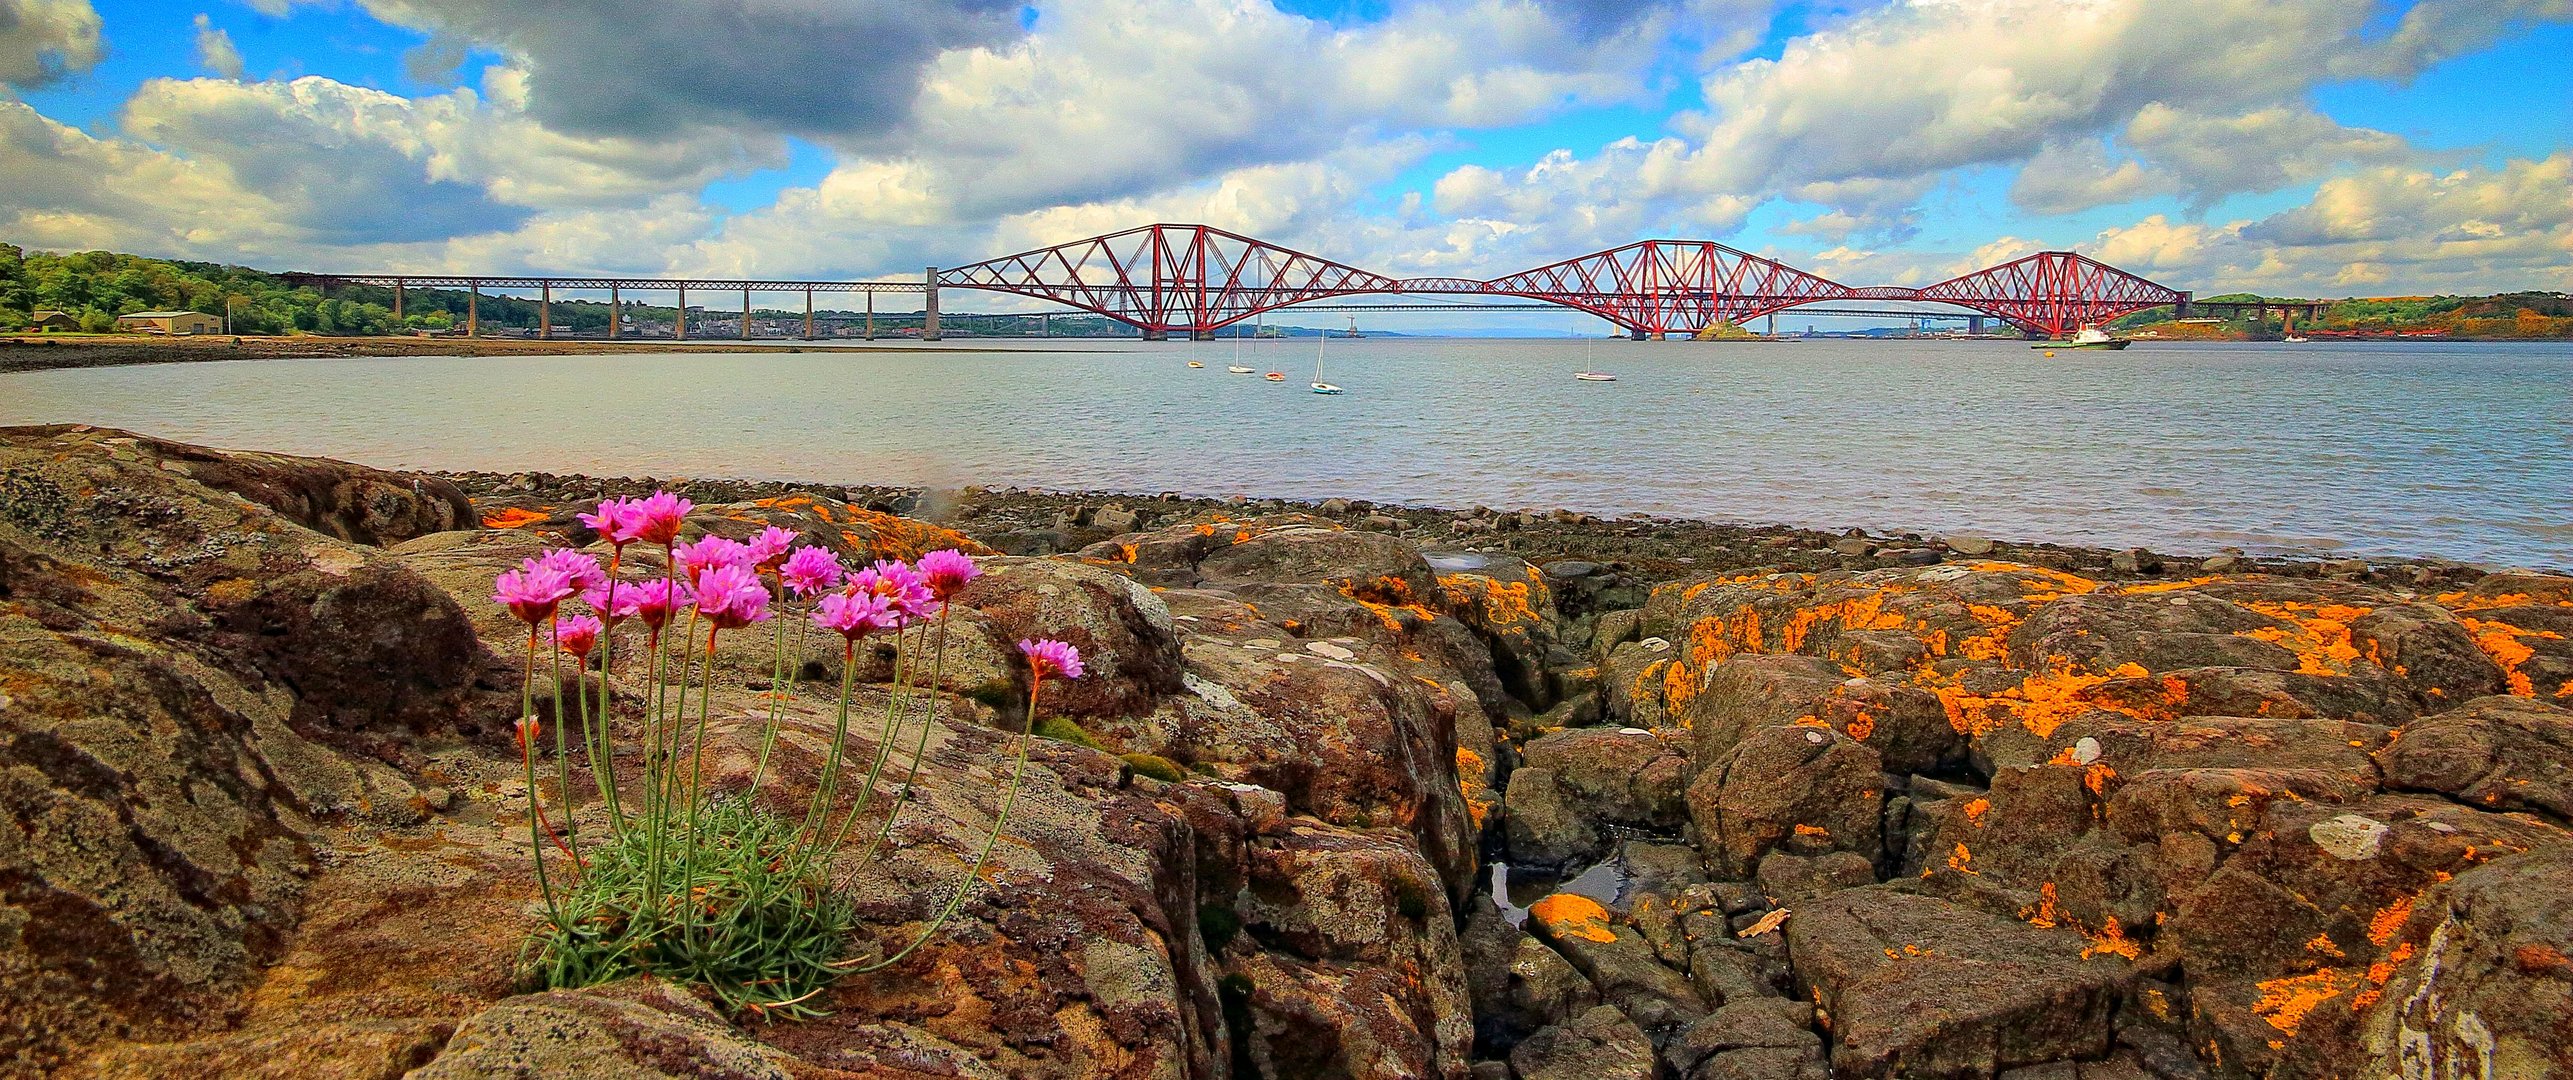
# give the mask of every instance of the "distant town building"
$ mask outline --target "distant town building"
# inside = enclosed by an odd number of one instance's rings
[[[118,327],[125,330],[173,335],[191,335],[221,332],[222,321],[217,317],[194,311],[151,311],[122,315],[117,318]]]
[[[60,310],[40,309],[33,312],[30,319],[30,328],[39,331],[77,331],[80,327],[80,322],[77,316]]]

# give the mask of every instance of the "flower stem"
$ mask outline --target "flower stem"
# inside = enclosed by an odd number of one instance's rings
[[[857,968],[857,974],[877,971],[899,962],[937,934],[959,909],[980,880],[980,874],[1005,827],[1021,788],[1036,715],[1036,707],[1043,676],[1040,672],[1032,682],[1029,701],[1027,730],[1022,732],[1010,781],[1001,809],[974,862],[937,916],[915,939],[899,951],[877,962]]]

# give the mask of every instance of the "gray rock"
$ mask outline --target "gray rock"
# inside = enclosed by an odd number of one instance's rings
[[[1110,504],[1099,509],[1092,515],[1090,524],[1100,529],[1119,534],[1135,531],[1140,525],[1140,514],[1120,504]]]
[[[1511,774],[1504,797],[1504,833],[1510,860],[1515,865],[1556,868],[1595,860],[1608,851],[1608,843],[1593,825],[1591,813],[1572,796],[1555,772],[1541,767],[1522,767]]]
[[[1787,998],[1754,998],[1731,1002],[1692,1025],[1665,1047],[1664,1059],[1676,1073],[1694,1080],[1702,1078],[1799,1080],[1826,1077],[1821,1039],[1813,1029],[1813,1007]]]
[[[2124,550],[2111,556],[2109,566],[2112,572],[2127,574],[2157,574],[2163,569],[2161,557],[2146,549],[2138,547]]]
[[[1976,535],[1956,535],[1941,538],[1949,550],[1958,554],[1970,556],[1981,556],[1990,554],[1995,549],[1995,543],[1991,539]]]
[[[1861,557],[1871,554],[1877,548],[1873,542],[1862,536],[1849,536],[1834,540],[1828,545],[1830,550],[1846,556]]]
[[[1652,1044],[1635,1024],[1612,1007],[1603,1005],[1588,1011],[1573,1021],[1544,1029],[1516,1046],[1509,1059],[1521,1080],[1654,1080],[1656,1067]]]
[[[2204,560],[2200,565],[2200,569],[2207,573],[2231,573],[2242,564],[2238,557],[2228,554],[2221,554]]]
[[[1884,564],[1894,566],[1928,566],[1942,561],[1943,555],[1935,549],[1923,547],[1909,547],[1883,550],[1877,553],[1877,559]]]

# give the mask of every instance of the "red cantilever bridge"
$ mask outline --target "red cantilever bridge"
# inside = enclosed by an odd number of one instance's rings
[[[1546,301],[1597,315],[1639,338],[1690,333],[1721,323],[1739,323],[1800,305],[1843,299],[1950,303],[1999,318],[2027,331],[2057,335],[2148,308],[2190,304],[2190,295],[2071,252],[2047,251],[1922,288],[1853,287],[1711,241],[1646,240],[1492,279],[1392,278],[1210,226],[1156,224],[930,273],[935,285],[1009,293],[1055,301],[1137,326],[1150,338],[1179,332],[1200,335],[1263,313],[1317,300],[1373,294],[1466,295]]]
[[[1382,294],[1476,297],[1544,302],[1597,315],[1639,338],[1684,334],[1819,302],[1857,300],[1943,303],[1999,318],[2027,332],[2057,336],[2137,311],[2171,305],[2187,315],[2192,296],[2067,250],[2043,252],[1924,287],[1854,287],[1711,241],[1647,240],[1491,279],[1393,278],[1211,226],[1155,224],[952,268],[930,268],[920,282],[422,275],[294,275],[306,281],[391,287],[398,316],[404,287],[535,290],[541,297],[540,334],[551,337],[551,304],[555,289],[607,290],[613,307],[622,292],[675,291],[684,312],[689,291],[741,295],[740,334],[750,336],[753,293],[804,293],[806,337],[812,337],[814,293],[864,293],[872,334],[873,297],[878,292],[923,294],[922,338],[937,339],[940,290],[966,288],[1054,301],[1136,326],[1150,340],[1178,333],[1201,337],[1248,318],[1314,301]],[[2319,301],[2264,301],[2257,308],[2319,314]],[[2254,302],[2200,303],[2199,309],[2252,309]]]

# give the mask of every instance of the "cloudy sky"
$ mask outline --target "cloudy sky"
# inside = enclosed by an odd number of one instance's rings
[[[2071,247],[2185,289],[2341,296],[2573,286],[2573,0],[1915,0],[1776,4],[1762,0],[897,0],[200,0],[0,0],[0,240],[46,249],[103,248],[278,268],[897,276],[1163,219],[1214,223],[1392,274],[1490,276],[1650,236],[1716,239],[1857,284],[1922,284],[2042,248]]]

